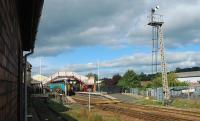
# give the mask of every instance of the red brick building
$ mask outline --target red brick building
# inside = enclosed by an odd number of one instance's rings
[[[23,51],[30,51],[34,49],[34,45],[40,16],[43,4],[43,0],[1,0],[0,3],[0,121],[23,121],[25,116],[24,109],[24,92],[23,69]]]

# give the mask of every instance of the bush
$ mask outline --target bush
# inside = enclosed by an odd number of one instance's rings
[[[64,105],[51,100],[50,101],[49,99],[48,104],[49,107],[57,112],[63,112],[68,110]]]
[[[55,94],[51,93],[49,94],[49,98],[55,98]]]
[[[95,114],[94,114],[92,118],[92,121],[103,121],[103,120],[102,116]]]

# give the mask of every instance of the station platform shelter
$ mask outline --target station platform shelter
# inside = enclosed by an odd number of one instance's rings
[[[81,75],[78,74],[74,72],[57,72],[55,73],[49,77],[48,78],[46,81],[47,81],[47,87],[49,87],[50,91],[53,92],[61,93],[69,96],[74,94],[75,92],[79,91],[83,92],[87,92],[88,90],[88,88],[90,88],[95,92],[96,90],[94,82],[94,77],[88,77]]]

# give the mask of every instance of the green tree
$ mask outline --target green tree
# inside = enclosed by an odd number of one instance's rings
[[[180,72],[181,70],[181,68],[177,67],[175,70],[175,72]]]
[[[128,70],[119,81],[117,85],[123,87],[121,88],[126,89],[132,87],[133,88],[140,87],[140,82],[137,74],[132,70]]]
[[[98,79],[98,75],[94,73],[89,73],[86,75],[88,77],[93,76],[95,79],[96,82]]]
[[[162,87],[162,76],[159,72],[158,75],[157,73],[154,79],[153,77],[152,86],[153,88]]]
[[[173,86],[171,87],[176,86],[188,86],[188,84],[184,82],[179,82],[176,78],[176,77],[175,73],[171,73],[173,72],[167,74],[169,75],[167,75],[168,81],[168,86]],[[157,88],[158,87],[162,87],[162,75],[160,72],[159,75],[158,73],[154,79],[153,79],[152,83],[152,87]]]
[[[148,81],[146,80],[147,78],[146,73],[145,75],[142,71],[139,76],[139,80],[142,81]]]
[[[111,81],[111,85],[116,85],[121,78],[122,78],[121,75],[117,74],[116,74],[114,75],[113,76]]]

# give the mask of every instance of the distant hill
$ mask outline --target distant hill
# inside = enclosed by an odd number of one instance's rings
[[[178,68],[180,67],[176,68],[175,72],[187,72],[196,71],[200,71],[200,67],[196,67],[186,68]]]

